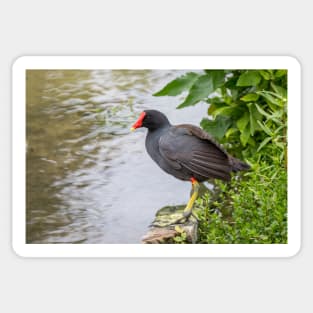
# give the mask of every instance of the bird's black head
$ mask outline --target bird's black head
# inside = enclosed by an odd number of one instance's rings
[[[159,128],[165,127],[170,125],[170,123],[167,118],[162,112],[155,110],[144,110],[140,115],[138,119],[131,129],[134,130],[137,128],[144,127],[148,128],[150,130],[155,130]]]

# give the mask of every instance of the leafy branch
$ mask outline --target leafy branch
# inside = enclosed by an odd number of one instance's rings
[[[248,158],[272,144],[277,145],[281,151],[281,161],[286,154],[287,146],[286,132],[287,126],[287,70],[205,70],[201,73],[190,72],[172,81],[161,90],[153,95],[158,96],[175,96],[187,91],[187,95],[183,102],[178,105],[178,109],[194,105],[201,101],[209,103],[208,117],[203,118],[200,124],[202,128],[208,132],[223,144],[227,145],[228,149],[239,156]]]

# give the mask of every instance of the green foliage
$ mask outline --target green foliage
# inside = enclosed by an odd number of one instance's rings
[[[212,202],[207,195],[197,200],[197,209],[199,220],[199,243],[251,243],[255,244],[268,243],[287,243],[287,174],[284,168],[275,164],[269,165],[265,161],[254,165],[254,170],[246,173],[243,179],[234,179],[230,186],[217,180],[216,183],[220,190],[218,201]],[[225,213],[225,205],[231,207],[229,214]]]
[[[261,79],[261,76],[258,71],[254,71],[248,70],[241,74],[238,80],[236,85],[239,86],[256,86],[260,83]]]
[[[220,116],[217,116],[215,120],[212,121],[206,118],[204,118],[201,122],[201,127],[210,133],[214,133],[216,138],[218,139],[222,139],[226,131],[229,127],[231,123],[231,122],[227,117],[219,115]]]
[[[177,227],[176,225],[175,230],[178,234],[172,239],[174,239],[174,243],[179,244],[187,244],[187,235],[185,231],[181,228],[178,225]]]
[[[197,200],[198,215],[200,219],[199,226],[199,243],[287,243],[287,95],[287,70],[205,70],[202,74],[188,73],[185,77],[190,77],[188,84],[179,78],[176,80],[175,95],[179,88],[183,91],[188,91],[186,98],[177,108],[181,108],[193,105],[203,100],[209,104],[208,117],[204,117],[201,122],[201,127],[218,140],[232,154],[247,161],[251,166],[251,170],[239,176],[233,177],[231,184],[215,180],[216,191],[211,195],[206,195]],[[155,95],[173,95],[171,82]],[[180,234],[174,242],[178,243],[185,242]],[[177,83],[182,84],[178,89]]]
[[[179,105],[178,108],[181,108],[189,106],[194,105],[205,98],[206,98],[212,93],[219,87],[223,84],[224,80],[224,71],[215,70],[214,72],[213,70],[204,75],[200,76],[194,83],[191,87],[189,93],[184,102]]]
[[[259,150],[270,144],[275,144],[282,150],[282,154],[286,154],[287,144],[286,140],[287,118],[287,70],[205,70],[203,74],[189,73],[171,82],[155,95],[176,95],[188,89],[187,97],[177,108],[182,108],[193,105],[201,101],[205,101],[209,103],[208,115],[214,119],[204,118],[201,122],[201,127],[226,146],[227,150],[239,157],[249,158]],[[259,143],[262,143],[260,148]]]

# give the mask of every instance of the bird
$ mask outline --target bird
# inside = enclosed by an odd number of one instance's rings
[[[169,121],[165,114],[157,110],[144,110],[140,114],[137,120],[131,128],[131,131],[143,127],[148,129],[145,141],[145,146],[147,151],[150,156],[162,170],[178,179],[185,181],[190,181],[192,185],[192,191],[191,196],[183,212],[182,217],[170,224],[173,224],[188,220],[193,213],[192,210],[195,200],[197,199],[200,186],[199,183],[206,181],[211,178],[219,179],[225,181],[230,181],[232,172],[247,170],[251,167],[248,164],[228,154],[224,148],[208,133],[197,126],[189,124],[172,125]]]

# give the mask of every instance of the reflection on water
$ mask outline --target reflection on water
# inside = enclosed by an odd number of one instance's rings
[[[27,243],[138,243],[152,220],[157,209],[164,206],[185,203],[188,197],[190,186],[162,172],[147,155],[144,145],[145,130],[141,129],[133,133],[129,133],[129,128],[143,109],[154,108],[164,112],[174,124],[186,122],[198,124],[207,109],[205,104],[182,110],[174,110],[181,99],[169,97],[156,98],[151,95],[173,78],[181,75],[184,71],[120,70],[27,70]]]

